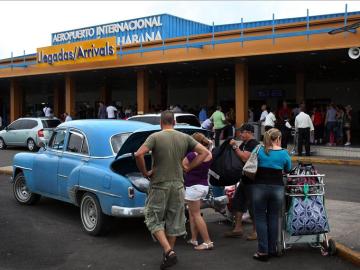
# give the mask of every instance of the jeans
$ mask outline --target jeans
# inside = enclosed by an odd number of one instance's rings
[[[224,128],[220,128],[222,129],[215,129],[215,147],[218,147],[220,143],[220,137],[222,132]]]
[[[254,212],[256,230],[258,237],[258,252],[267,254],[272,253],[276,253],[277,249],[277,244],[279,228],[279,220],[281,212],[284,199],[284,187],[279,185],[254,184],[252,188],[252,197]]]

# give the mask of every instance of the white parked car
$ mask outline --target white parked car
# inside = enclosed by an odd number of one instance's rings
[[[199,121],[197,117],[195,115],[188,113],[174,113],[175,121],[176,125],[187,125],[199,127],[201,126]],[[145,114],[143,115],[138,115],[130,117],[126,120],[143,122],[155,125],[160,125],[160,118],[161,114]]]
[[[38,151],[40,142],[47,143],[51,136],[54,129],[62,122],[56,118],[51,118],[41,117],[39,118],[20,118],[16,120],[6,127],[4,130],[0,131],[0,150],[4,149],[8,146],[25,146],[31,151]]]

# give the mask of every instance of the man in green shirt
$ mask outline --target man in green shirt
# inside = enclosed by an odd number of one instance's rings
[[[161,115],[161,131],[151,134],[135,154],[136,162],[140,172],[146,177],[150,179],[150,188],[145,207],[145,222],[149,230],[159,242],[164,251],[163,261],[160,266],[161,270],[170,267],[177,263],[177,258],[173,249],[176,241],[176,237],[186,234],[184,210],[184,198],[183,171],[186,172],[201,164],[210,153],[207,149],[196,141],[189,135],[174,130],[174,114],[170,111],[164,111]],[[198,153],[197,157],[185,168],[182,167],[182,161],[188,152],[193,150]],[[152,150],[152,170],[147,171],[145,164],[144,155]]]
[[[212,120],[214,124],[215,136],[215,147],[219,146],[220,138],[221,133],[226,125],[226,121],[224,113],[222,112],[222,108],[221,106],[217,106],[217,110],[214,112],[210,118],[210,120]]]

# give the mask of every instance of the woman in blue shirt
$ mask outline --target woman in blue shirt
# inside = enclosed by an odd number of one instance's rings
[[[277,252],[278,225],[284,197],[283,171],[288,172],[291,168],[291,160],[287,150],[281,148],[281,133],[277,128],[273,128],[264,133],[264,146],[259,149],[258,154],[258,167],[252,191],[252,196],[256,229],[258,237],[258,251],[254,254],[253,258],[262,261],[267,261],[270,256],[276,256]]]

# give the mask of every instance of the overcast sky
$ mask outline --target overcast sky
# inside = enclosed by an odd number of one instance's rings
[[[271,20],[273,12],[276,19],[305,16],[307,7],[311,15],[315,15],[344,12],[346,2],[348,6],[348,11],[360,11],[360,1],[130,1],[31,1],[0,1],[0,59],[11,57],[11,51],[15,56],[22,55],[25,49],[26,54],[35,53],[37,47],[51,46],[51,33],[84,27],[120,21],[134,18],[165,13],[208,24],[223,24],[240,22],[242,17],[246,21]]]

